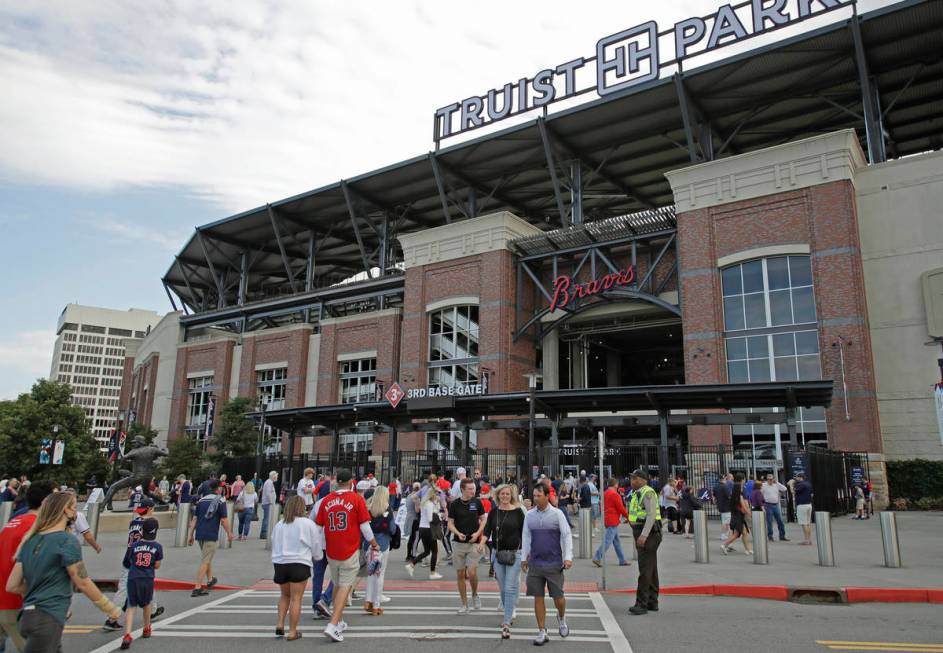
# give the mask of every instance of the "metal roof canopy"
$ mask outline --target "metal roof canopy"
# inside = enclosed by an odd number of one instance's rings
[[[573,426],[602,426],[658,424],[644,415],[633,416],[611,415],[622,411],[656,411],[667,416],[672,424],[725,424],[786,422],[786,414],[759,413],[755,420],[748,414],[726,413],[670,415],[671,410],[696,410],[782,408],[791,411],[798,407],[829,406],[832,398],[833,382],[829,380],[778,383],[644,386],[535,391],[535,408],[550,419],[538,420],[540,427],[549,427],[551,420],[570,420]],[[428,399],[415,401],[412,409],[406,399],[395,409],[386,401],[284,409],[265,412],[265,424],[297,435],[306,436],[353,427],[357,422],[374,421],[380,424],[379,430],[389,430],[394,427],[401,431],[442,430],[441,419],[456,422],[458,428],[527,428],[527,419],[511,419],[522,416],[529,417],[529,392],[516,392],[466,396],[442,397],[431,407]],[[412,419],[432,420],[432,426],[408,423]],[[610,413],[610,415],[584,416],[574,414],[587,412]],[[253,419],[261,419],[261,412],[249,413]]]
[[[918,153],[943,147],[943,4],[937,0],[908,0],[679,74],[639,85],[626,91],[248,211],[198,228],[162,279],[173,304],[173,292],[189,310],[199,313],[325,288],[345,278],[379,268],[382,274],[395,271],[396,234],[507,209],[547,230],[667,205],[674,201],[664,172],[700,161],[760,149],[803,137],[845,128],[855,128],[868,152],[865,116],[876,108],[885,151],[872,154],[872,161]]]

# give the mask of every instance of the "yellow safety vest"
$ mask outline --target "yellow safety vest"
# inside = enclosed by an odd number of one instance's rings
[[[657,500],[657,493],[649,486],[647,485],[632,494],[629,509],[629,520],[631,524],[636,524],[636,522],[644,522],[647,517],[647,512],[644,507],[642,499],[646,494],[650,493],[656,497],[656,520],[661,521],[660,507]]]

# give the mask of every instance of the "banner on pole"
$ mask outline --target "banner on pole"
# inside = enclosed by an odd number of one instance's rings
[[[39,457],[39,464],[43,465],[51,462],[53,443],[52,439],[47,439],[43,438],[41,442]]]
[[[64,441],[60,440],[56,440],[54,446],[53,454],[52,459],[52,464],[57,465],[63,464],[64,450]]]
[[[942,445],[943,443],[943,382],[935,385],[934,395],[936,411],[938,422],[938,427]]]

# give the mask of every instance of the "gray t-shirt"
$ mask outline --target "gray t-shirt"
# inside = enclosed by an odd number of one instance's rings
[[[81,549],[77,540],[69,531],[58,531],[43,535],[37,534],[31,537],[22,547],[17,557],[17,561],[22,563],[27,589],[23,602],[23,610],[39,609],[49,614],[61,623],[65,623],[72,596],[72,583],[66,567],[82,560]]]

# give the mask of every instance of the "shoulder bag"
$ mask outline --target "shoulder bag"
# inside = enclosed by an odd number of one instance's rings
[[[508,566],[513,566],[516,562],[516,551],[510,550],[502,550],[500,547],[500,536],[501,530],[506,519],[506,511],[495,508],[502,514],[501,522],[497,525],[495,533],[495,543],[496,551],[495,553],[496,561],[500,564]]]

